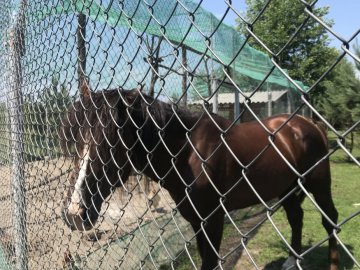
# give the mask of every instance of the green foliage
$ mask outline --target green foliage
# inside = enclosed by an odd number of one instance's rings
[[[356,56],[360,58],[360,46],[358,42],[358,40],[356,40],[356,42],[354,46],[353,46]],[[358,70],[360,71],[360,63],[356,61],[355,60],[355,65]]]
[[[311,85],[324,73],[334,60],[337,54],[335,49],[329,47],[329,38],[325,29],[321,25],[311,18],[302,26],[308,15],[305,11],[305,6],[300,1],[284,0],[275,0],[270,2],[264,13],[256,20],[253,26],[253,31],[266,46],[273,52],[277,54],[281,51],[278,58],[278,62],[282,68],[287,69],[290,76],[294,79],[302,81],[305,85]],[[246,15],[248,21],[252,23],[255,20],[267,1],[261,0],[246,0],[248,8]],[[332,25],[332,21],[326,20],[325,17],[329,10],[328,6],[319,8],[314,8],[313,13],[323,20],[329,25]],[[256,48],[266,52],[264,48],[254,39],[250,39],[250,44]],[[248,35],[245,25],[238,20],[238,28],[244,35]],[[316,88],[316,95],[320,95],[325,91],[324,87],[320,86]],[[300,26],[302,27],[290,44],[286,44]]]
[[[283,0],[275,0],[271,1],[261,16],[258,16],[265,5],[267,1],[261,0],[246,0],[248,7],[246,15],[249,22],[254,24],[252,30],[269,49],[276,54],[280,52],[278,60],[281,67],[287,69],[291,77],[301,81],[310,86],[314,84],[329,68],[332,65],[339,54],[335,48],[329,47],[329,38],[324,27],[312,18],[306,19],[309,15],[305,10],[305,6],[301,1]],[[315,105],[326,118],[334,125],[338,128],[343,128],[348,127],[360,118],[360,99],[359,94],[360,88],[359,81],[356,77],[353,66],[345,58],[337,65],[335,69],[324,77],[321,83],[317,84],[312,93],[312,100]],[[328,7],[322,7],[318,8],[315,6],[312,11],[320,19],[330,26],[332,25],[332,21],[326,19],[329,9]],[[265,51],[263,47],[253,39],[249,40],[255,48]],[[238,28],[243,34],[247,35],[247,31],[242,23],[238,20]],[[287,43],[300,27],[301,28],[292,41],[288,45]],[[354,47],[356,54],[360,55],[360,49],[358,45]]]
[[[327,80],[322,83],[326,89],[326,92],[319,103],[319,107],[320,111],[332,125],[339,129],[344,129],[349,127],[360,118],[360,81],[356,78],[353,66],[352,64],[344,59],[342,62],[340,62],[332,72],[333,81]]]

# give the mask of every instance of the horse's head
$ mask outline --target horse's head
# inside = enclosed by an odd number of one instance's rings
[[[124,136],[123,131],[125,126],[128,125],[126,118],[125,103],[121,100],[119,91],[108,91],[105,96],[104,92],[95,93],[84,97],[72,105],[67,114],[63,120],[60,131],[61,142],[62,148],[64,153],[70,153],[73,158],[73,169],[68,178],[68,187],[64,194],[62,214],[66,223],[70,228],[80,230],[88,230],[92,228],[98,219],[102,203],[110,194],[115,187],[119,186],[128,178],[131,168],[127,158],[128,149],[127,145],[130,145],[134,142],[130,135]]]

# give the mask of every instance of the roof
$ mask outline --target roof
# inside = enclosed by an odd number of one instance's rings
[[[268,102],[268,95],[271,94],[271,99],[273,102],[279,100],[283,95],[287,93],[287,90],[281,90],[279,91],[259,91],[257,92],[250,98],[252,103],[264,103]],[[235,100],[235,97],[234,93],[221,93],[219,94],[218,95],[218,104],[233,104]],[[197,100],[190,103],[191,104],[202,104],[204,100]],[[240,95],[240,103],[244,103],[244,97]],[[209,101],[210,104],[212,104],[214,98],[211,98]]]

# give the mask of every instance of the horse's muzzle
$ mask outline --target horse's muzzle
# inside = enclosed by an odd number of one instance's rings
[[[68,227],[72,230],[84,231],[89,230],[93,228],[93,223],[88,216],[86,209],[83,209],[76,214],[70,214],[66,208],[63,208],[61,215],[62,219]]]
[[[61,213],[61,217],[62,219],[68,227],[72,230],[76,230],[83,231],[91,229],[93,226],[92,219],[95,223],[97,218],[98,217],[89,218],[94,215],[89,215],[91,211],[85,207],[82,203],[77,203],[71,202],[68,195],[66,193],[63,200],[63,207]]]
[[[76,230],[83,231],[91,229],[93,227],[90,222],[88,218],[88,210],[81,201],[72,201],[71,196],[75,192],[73,187],[71,187],[65,191],[62,202],[62,206],[61,217],[67,226],[72,230]]]

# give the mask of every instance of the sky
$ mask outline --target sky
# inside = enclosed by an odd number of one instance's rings
[[[340,36],[348,40],[355,32],[360,31],[360,0],[318,0],[315,6],[329,6],[330,10],[327,18],[333,19],[334,23],[333,28]],[[227,7],[224,0],[204,0],[201,6],[213,13],[216,17],[220,18],[224,13]],[[245,14],[246,8],[245,0],[232,0],[232,4],[235,9],[241,14]],[[237,16],[233,11],[229,11],[224,21],[226,23],[230,25],[235,25],[235,19]],[[334,39],[330,44],[340,49],[341,43]],[[360,44],[360,32],[357,36],[358,41]],[[332,36],[330,33],[330,39]]]

